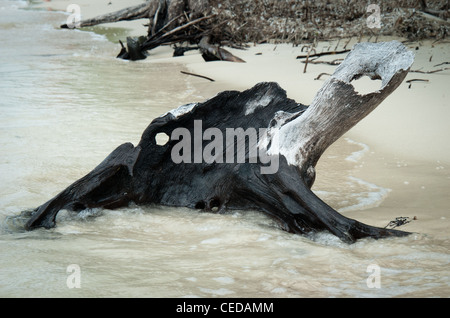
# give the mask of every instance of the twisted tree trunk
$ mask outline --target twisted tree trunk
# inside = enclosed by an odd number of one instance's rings
[[[413,55],[398,41],[383,43],[358,43],[319,91],[309,107],[287,98],[284,90],[274,83],[261,83],[244,92],[229,91],[223,92],[206,102],[184,105],[154,120],[143,133],[140,143],[136,147],[129,143],[121,145],[96,168],[90,173],[32,212],[25,228],[29,230],[39,227],[49,228],[55,226],[55,218],[60,209],[69,209],[78,211],[88,208],[101,207],[109,209],[125,206],[132,201],[138,204],[158,204],[194,208],[221,213],[238,209],[253,209],[261,211],[277,219],[285,230],[293,233],[304,234],[320,231],[328,231],[349,243],[364,237],[377,238],[408,235],[408,233],[396,230],[373,227],[341,215],[310,191],[315,178],[315,165],[326,148],[367,115],[401,84],[413,62]],[[359,95],[352,86],[351,81],[365,75],[382,81],[382,87],[377,91],[364,95]],[[155,140],[157,133],[166,133],[171,139],[164,145],[158,145]],[[248,146],[242,142],[246,137],[250,140]],[[252,140],[252,136],[256,130],[257,138]]]

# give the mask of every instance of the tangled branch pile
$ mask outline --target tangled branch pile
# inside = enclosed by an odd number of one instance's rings
[[[353,0],[239,0],[148,0],[142,4],[81,22],[81,27],[110,22],[139,19],[149,19],[147,35],[139,39],[127,39],[127,48],[122,44],[122,51],[119,57],[135,59],[145,58],[143,52],[164,44],[173,44],[186,42],[192,44],[204,44],[199,46],[203,53],[221,60],[220,48],[211,46],[216,43],[232,46],[241,46],[247,43],[271,42],[276,43],[284,42],[296,45],[306,41],[367,36],[392,35],[405,37],[413,41],[427,38],[442,39],[449,35],[450,0],[436,0],[428,3],[424,0],[380,0],[374,11],[368,9],[368,2]],[[369,19],[377,19],[379,23],[376,28],[368,25]]]
[[[448,35],[450,22],[445,21],[449,16],[449,0],[428,2],[428,7],[426,1],[408,0],[389,0],[379,1],[381,28],[369,28],[366,21],[374,12],[367,12],[368,2],[353,0],[326,1],[298,0],[253,0],[249,1],[213,0],[213,12],[218,13],[218,21],[228,21],[220,32],[224,33],[234,41],[239,43],[269,41],[274,42],[285,42],[297,44],[305,40],[321,40],[364,35],[393,35],[405,37],[411,40],[430,38],[442,39]],[[436,14],[432,16],[424,11],[431,11]]]

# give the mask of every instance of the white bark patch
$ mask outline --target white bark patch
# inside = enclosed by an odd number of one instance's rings
[[[249,101],[245,106],[245,115],[248,115],[254,113],[255,110],[259,108],[268,106],[272,100],[273,97],[270,95],[266,94],[262,96],[260,97],[262,98],[255,100]]]
[[[170,113],[175,117],[177,118],[185,114],[190,112],[196,105],[197,107],[197,103],[192,103],[188,104],[180,106],[179,107],[168,112],[169,113]],[[163,117],[168,114],[167,113],[162,116],[160,117]]]

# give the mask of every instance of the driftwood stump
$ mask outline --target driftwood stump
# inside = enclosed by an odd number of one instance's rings
[[[346,242],[353,242],[358,239],[367,237],[378,238],[407,235],[408,233],[396,230],[374,227],[343,216],[317,197],[311,190],[315,177],[315,166],[324,150],[367,115],[401,84],[413,62],[414,56],[401,43],[394,41],[383,43],[358,43],[319,91],[309,107],[287,98],[285,91],[275,83],[261,83],[244,92],[226,91],[205,102],[184,105],[153,120],[143,134],[137,147],[129,143],[121,145],[90,173],[35,210],[26,225],[26,229],[31,230],[40,227],[50,228],[55,226],[56,214],[62,209],[78,211],[88,208],[98,208],[113,209],[126,206],[131,202],[138,204],[155,204],[184,207],[220,213],[240,209],[253,209],[266,213],[279,221],[283,229],[292,233],[303,234],[320,231],[329,231]],[[350,81],[365,75],[382,81],[382,88],[366,95],[358,95]],[[154,137],[160,133],[166,133],[170,138],[166,144],[158,145]]]

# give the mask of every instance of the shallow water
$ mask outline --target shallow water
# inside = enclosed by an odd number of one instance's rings
[[[106,157],[115,147],[125,142],[137,143],[143,131],[152,119],[180,105],[205,99],[185,75],[180,75],[181,65],[146,61],[132,63],[115,59],[119,46],[107,40],[114,38],[114,34],[101,35],[97,33],[57,29],[67,16],[61,13],[27,10],[26,2],[0,0],[0,37],[6,45],[0,46],[0,177],[0,297],[325,297],[449,296],[449,237],[436,238],[431,235],[419,234],[403,238],[379,240],[363,240],[348,246],[326,232],[311,238],[282,232],[272,220],[259,213],[247,211],[218,215],[189,210],[155,206],[143,207],[132,206],[114,211],[94,209],[76,213],[61,211],[58,215],[56,229],[25,232],[18,230],[10,220],[21,211],[38,206],[87,173]],[[363,210],[378,206],[389,196],[391,190],[354,176],[351,169],[368,153],[368,146],[349,139],[342,139],[324,155],[325,168],[329,159],[336,163],[324,181],[318,183],[314,190],[328,203],[342,212]]]

